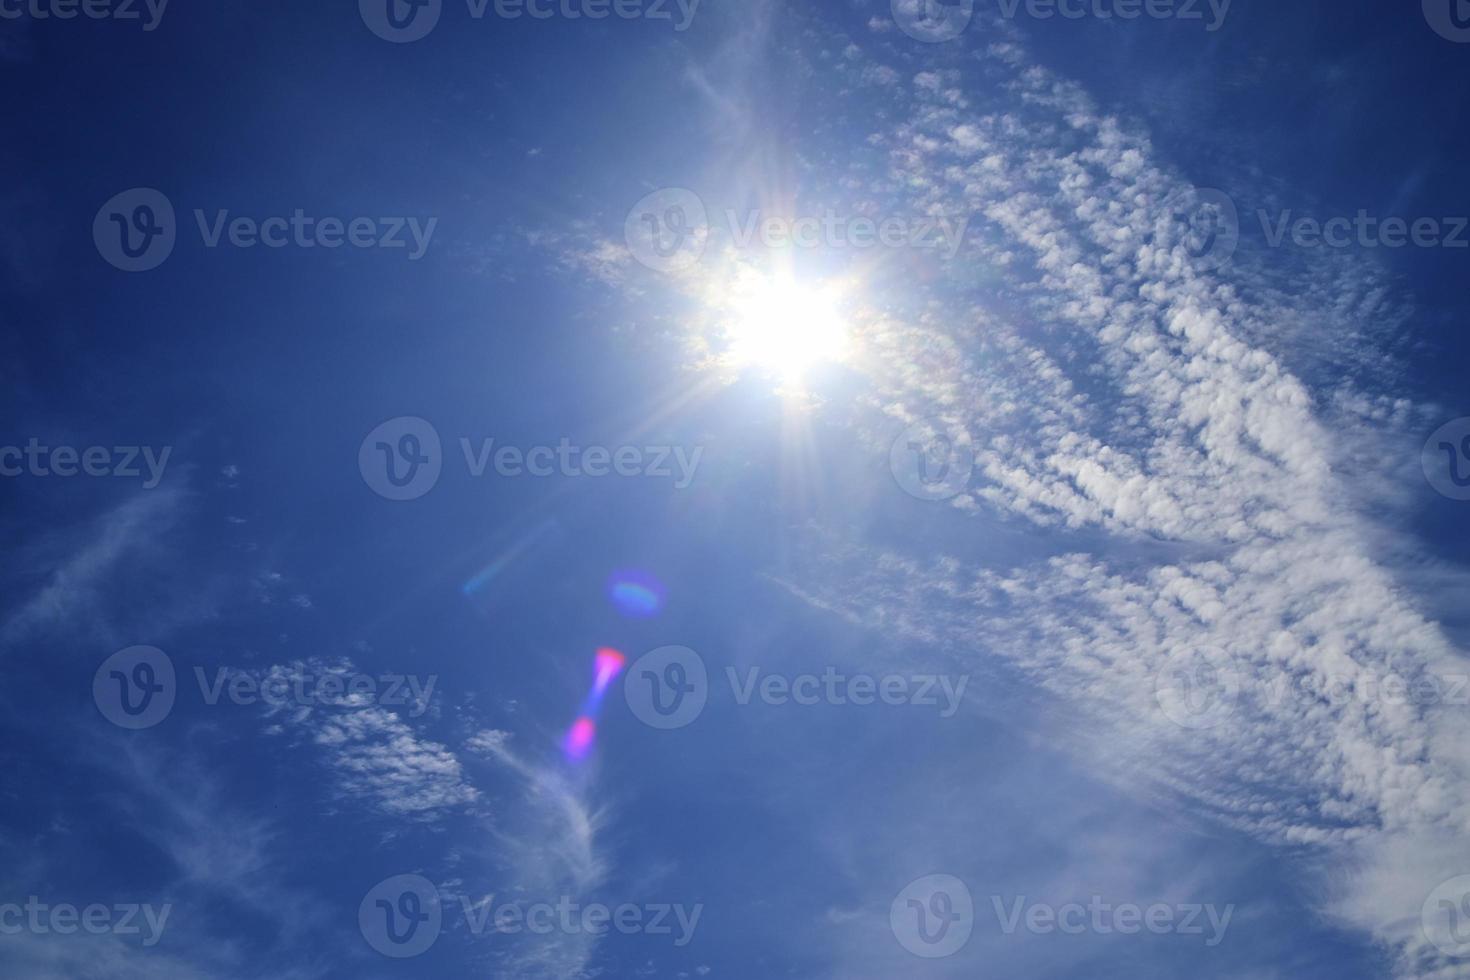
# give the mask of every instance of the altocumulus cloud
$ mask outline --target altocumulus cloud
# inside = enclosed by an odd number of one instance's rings
[[[1398,460],[1383,450],[1434,413],[1395,394],[1394,334],[1407,312],[1367,261],[1341,256],[1266,267],[1245,249],[1228,262],[1204,263],[1183,238],[1177,212],[1197,191],[1164,162],[1146,134],[1099,109],[1080,87],[1033,63],[1006,24],[987,25],[988,49],[935,69],[874,22],[875,36],[838,47],[850,85],[889,103],[859,152],[823,152],[820,130],[810,157],[854,195],[894,213],[973,214],[983,219],[952,271],[919,301],[856,310],[868,395],[853,404],[824,406],[881,454],[897,429],[927,418],[977,437],[976,477],[950,505],[977,520],[1029,526],[1065,552],[1010,568],[971,567],[958,560],[881,548],[832,532],[813,535],[821,558],[787,581],[794,594],[855,621],[951,649],[963,669],[981,654],[998,655],[1087,719],[1073,750],[1089,758],[1101,742],[1117,753],[1096,766],[1167,788],[1200,814],[1280,845],[1310,845],[1325,861],[1323,914],[1340,917],[1394,950],[1402,976],[1465,976],[1423,939],[1419,907],[1463,850],[1468,823],[1464,712],[1446,704],[1269,697],[1260,692],[1395,675],[1411,679],[1464,674],[1464,662],[1428,612],[1409,598],[1381,543],[1405,535],[1363,505],[1400,499]],[[1228,724],[1200,730],[1174,724],[1157,702],[1157,679],[1172,669],[1202,665],[1245,683]],[[544,243],[613,286],[627,286],[630,261],[614,246],[582,231]],[[702,266],[665,280],[670,289],[705,296],[712,271],[745,261],[714,242]],[[707,350],[711,324],[686,316],[693,362]],[[837,91],[828,116],[856,118]],[[996,289],[967,288],[975,269]]]

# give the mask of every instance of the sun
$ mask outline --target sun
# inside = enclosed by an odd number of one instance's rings
[[[789,276],[774,277],[758,275],[739,285],[730,305],[726,330],[728,363],[736,368],[761,370],[778,376],[787,383],[798,383],[808,370],[820,364],[840,361],[847,355],[851,333],[841,311],[839,289],[830,285],[804,284]]]

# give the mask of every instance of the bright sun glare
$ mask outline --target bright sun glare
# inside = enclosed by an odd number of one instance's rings
[[[838,307],[835,288],[803,285],[790,278],[759,278],[746,284],[734,301],[727,329],[729,362],[734,366],[760,369],[779,375],[785,382],[797,382],[808,369],[821,363],[842,360],[850,343],[848,327]]]

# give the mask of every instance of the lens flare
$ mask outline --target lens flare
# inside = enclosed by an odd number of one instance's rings
[[[626,660],[625,656],[618,651],[610,648],[602,648],[597,651],[595,665],[595,678],[592,696],[600,701],[612,682],[625,666]]]
[[[624,571],[614,574],[609,583],[609,596],[619,611],[630,618],[642,619],[656,616],[662,609],[666,595],[663,585],[651,575],[640,571]]]
[[[595,722],[588,718],[582,716],[573,724],[568,732],[564,741],[564,750],[567,756],[574,760],[582,760],[589,754],[595,739],[596,727]]]
[[[607,691],[626,665],[626,657],[615,649],[604,647],[597,650],[594,663],[594,679],[592,688],[584,702],[578,717],[563,739],[563,751],[567,758],[573,761],[581,761],[589,755],[595,742],[596,724]]]

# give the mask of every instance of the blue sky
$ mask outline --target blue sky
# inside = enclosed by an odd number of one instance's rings
[[[0,70],[8,89],[0,200],[0,502],[7,556],[0,574],[0,973],[37,978],[631,977],[1470,978],[1470,667],[1464,655],[1470,411],[1463,387],[1470,40],[1464,4],[1140,2],[701,1],[497,3],[113,4],[64,20],[65,2],[0,0]],[[599,648],[627,658],[603,699],[588,695]],[[579,714],[596,723],[591,752],[575,759],[563,739]],[[630,606],[618,581],[653,588],[652,607]]]

